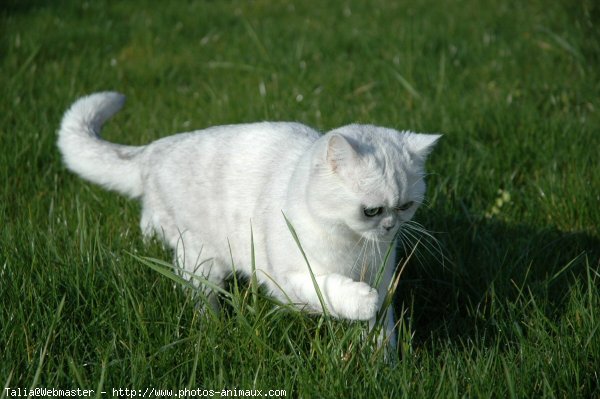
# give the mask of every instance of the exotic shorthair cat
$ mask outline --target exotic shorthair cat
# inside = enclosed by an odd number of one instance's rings
[[[170,136],[140,147],[119,145],[102,140],[99,135],[102,124],[124,105],[124,96],[113,92],[102,92],[81,98],[65,113],[58,135],[58,145],[67,167],[85,179],[142,201],[141,228],[145,236],[156,234],[175,250],[175,265],[219,285],[234,270],[251,276],[251,228],[254,240],[256,279],[276,298],[313,312],[323,312],[322,301],[331,316],[352,320],[369,320],[372,327],[393,278],[396,262],[394,250],[382,270],[383,259],[402,226],[413,217],[425,195],[424,162],[440,135],[410,133],[369,125],[348,125],[323,134],[299,123],[257,123],[221,126]],[[389,305],[382,335],[393,338],[394,314]],[[294,229],[310,264],[311,272],[286,222],[286,218]],[[376,273],[381,277],[379,286],[374,286]]]

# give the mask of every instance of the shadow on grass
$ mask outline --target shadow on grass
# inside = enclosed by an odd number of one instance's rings
[[[458,342],[479,341],[495,338],[505,325],[516,321],[510,317],[526,317],[525,305],[533,300],[548,319],[554,320],[560,316],[566,305],[573,285],[587,282],[590,277],[588,268],[597,271],[600,261],[600,242],[598,238],[584,232],[565,232],[550,228],[537,229],[522,225],[512,225],[492,220],[468,221],[459,216],[442,220],[437,219],[431,229],[446,232],[434,235],[440,242],[445,259],[434,252],[432,254],[422,248],[418,257],[413,257],[404,271],[396,295],[396,309],[411,309],[410,321],[414,335],[414,344],[420,346],[448,340]]]
[[[24,14],[29,12],[37,8],[47,5],[47,2],[39,0],[4,0],[0,6],[0,13],[7,15]]]

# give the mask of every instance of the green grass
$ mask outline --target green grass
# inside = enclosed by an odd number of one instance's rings
[[[0,7],[0,385],[15,388],[41,387],[94,389],[131,388],[286,389],[289,397],[559,397],[600,397],[600,96],[600,8],[595,1],[424,1],[320,2],[287,1],[153,2],[7,0]],[[138,227],[139,205],[81,181],[64,169],[55,146],[55,133],[64,110],[80,95],[112,88],[128,95],[128,106],[105,128],[105,138],[123,143],[139,144],[174,133],[218,124],[265,120],[297,120],[324,130],[354,121],[445,134],[429,163],[429,204],[415,218],[435,234],[444,256],[422,249],[408,263],[399,285],[395,306],[402,315],[398,363],[390,364],[361,339],[363,325],[326,320],[278,308],[247,285],[233,281],[221,313],[201,315],[190,292],[141,262],[139,256],[169,261],[172,255],[158,244],[144,245]],[[492,212],[501,190],[511,198]]]

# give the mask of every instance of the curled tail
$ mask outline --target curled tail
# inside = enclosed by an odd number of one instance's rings
[[[99,133],[104,122],[121,109],[125,101],[125,97],[119,93],[111,92],[100,92],[81,98],[74,103],[64,115],[58,134],[58,140],[57,144],[67,168],[79,175],[83,178],[111,190],[117,191],[131,197],[140,197],[143,190],[141,171],[140,155],[145,147],[136,147],[114,144],[101,139]]]

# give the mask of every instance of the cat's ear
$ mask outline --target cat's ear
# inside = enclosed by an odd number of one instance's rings
[[[327,151],[326,158],[329,165],[333,171],[337,171],[341,167],[354,163],[358,155],[353,147],[346,138],[338,134],[332,134],[327,141]]]
[[[442,136],[441,134],[433,134],[411,133],[406,133],[406,144],[408,148],[409,152],[418,158],[423,160],[427,157],[434,147],[437,142]]]

